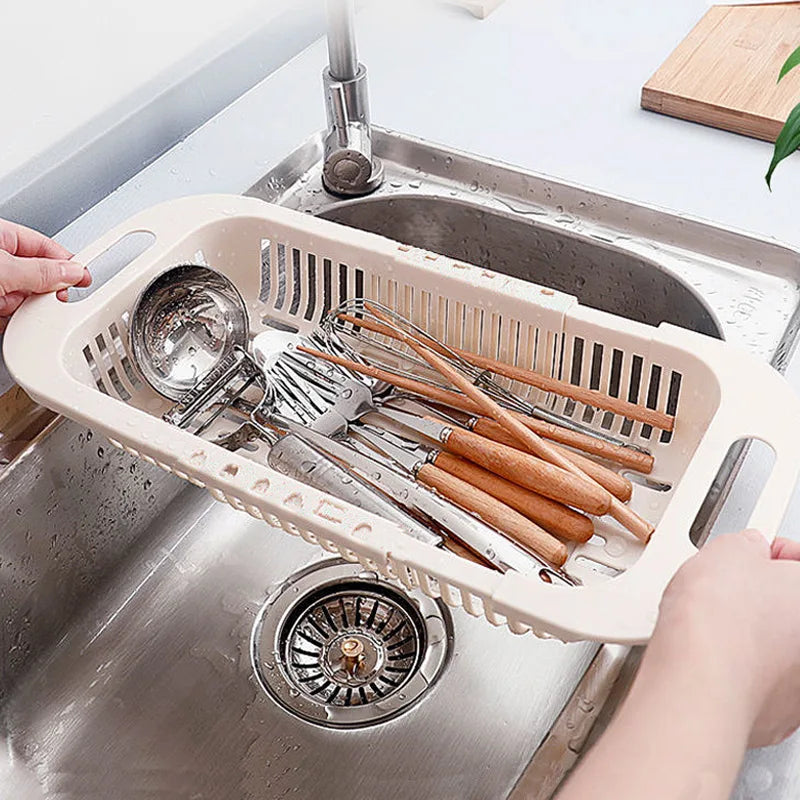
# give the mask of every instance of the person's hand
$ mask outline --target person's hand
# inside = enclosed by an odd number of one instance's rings
[[[747,746],[764,746],[782,741],[800,725],[800,543],[780,539],[771,545],[755,530],[716,538],[682,566],[664,593],[656,627],[630,691],[610,726],[569,779],[558,800],[623,800],[692,798],[727,800],[731,795]]]
[[[60,300],[67,301],[67,289],[72,286],[85,287],[91,284],[89,272],[82,266],[69,260],[72,254],[60,245],[36,231],[14,223],[0,220],[0,334],[5,328],[9,319],[27,296],[55,291]]]
[[[734,702],[744,703],[751,726],[748,746],[759,747],[780,742],[800,726],[800,559],[800,542],[777,539],[771,547],[758,531],[745,531],[737,534],[722,536],[710,542],[677,573],[663,597],[658,624],[651,645],[667,652],[678,649],[687,658],[724,660]]]

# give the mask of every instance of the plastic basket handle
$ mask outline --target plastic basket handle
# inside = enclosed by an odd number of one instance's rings
[[[161,255],[186,235],[205,223],[217,221],[221,214],[227,215],[255,213],[263,206],[263,201],[251,198],[213,194],[192,196],[164,202],[139,212],[105,233],[74,256],[75,260],[87,265],[127,235],[139,232],[150,232],[156,237],[156,241],[143,254],[126,266],[125,270],[143,258],[151,260]]]
[[[108,231],[76,254],[73,260],[88,266],[128,235],[143,232],[156,236],[153,243],[89,296],[72,303],[59,303],[54,295],[39,295],[28,298],[18,313],[20,319],[31,313],[37,314],[42,320],[53,314],[60,324],[85,317],[87,305],[101,304],[106,299],[125,291],[130,284],[139,283],[151,273],[147,268],[162,262],[168,253],[204,224],[210,224],[219,220],[220,216],[247,215],[258,216],[265,204],[258,199],[223,195],[199,195],[171,201],[146,209]],[[286,213],[284,209],[270,207],[270,217]]]

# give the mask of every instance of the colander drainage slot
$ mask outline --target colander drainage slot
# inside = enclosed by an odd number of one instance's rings
[[[252,656],[255,673],[262,688],[288,711],[309,721],[332,727],[355,727],[373,724],[391,718],[411,707],[435,681],[444,666],[452,634],[448,611],[443,605],[425,597],[412,598],[403,591],[354,565],[339,561],[322,562],[294,575],[267,599],[256,620],[252,640]]]

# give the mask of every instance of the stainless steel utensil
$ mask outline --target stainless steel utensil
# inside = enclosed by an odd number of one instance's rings
[[[262,387],[266,402],[272,397],[272,390],[260,366],[271,367],[267,358],[256,362],[245,350],[249,326],[244,302],[232,282],[223,275],[207,267],[192,265],[181,265],[165,272],[149,284],[138,298],[131,316],[131,343],[134,359],[143,376],[157,392],[179,402],[166,416],[169,421],[184,426],[210,407],[214,408],[194,433],[200,434],[255,381]],[[441,544],[441,537],[429,530],[367,483],[354,477],[299,435],[280,436],[261,425],[248,421],[219,443],[229,448],[239,447],[256,433],[271,445],[268,460],[271,467],[326,493],[395,522],[414,538],[436,545]]]
[[[290,346],[281,358],[272,356],[273,372],[280,373],[275,384],[277,391],[283,390],[287,406],[300,423],[311,426],[316,433],[328,438],[346,435],[352,424],[365,415],[378,411],[369,384],[350,378],[346,370],[319,365],[312,359],[296,350],[296,342],[289,342]],[[529,550],[533,550],[560,566],[568,556],[565,546],[529,518],[472,483],[448,472],[429,462],[428,451],[421,449],[408,457],[408,450],[388,455],[409,474],[437,492],[443,497],[493,525],[482,534],[477,546],[508,536],[526,545],[515,556],[517,561],[525,559]],[[428,513],[451,534],[463,540],[461,531],[446,528],[453,520],[443,517],[441,509],[448,505],[435,495],[430,495]],[[350,448],[333,452],[338,443],[326,444],[326,439],[316,439],[320,447],[353,467],[355,459]],[[398,498],[409,498],[409,486],[419,491],[417,482],[404,477],[405,485],[401,492],[394,494]],[[296,431],[296,424],[288,420],[282,424],[273,412],[272,417],[278,425]],[[418,433],[428,434],[429,423],[419,418]],[[277,348],[287,341],[274,337]],[[367,436],[368,429],[359,426],[357,430]],[[327,403],[329,407],[321,414],[317,413]],[[414,428],[414,417],[407,424]],[[375,472],[370,464],[368,471]]]
[[[374,330],[374,319],[370,325],[370,315],[367,302],[362,298],[354,298],[345,301],[329,313],[322,323],[324,329],[361,344],[361,352],[369,351],[371,363],[400,376],[419,380],[423,376],[426,383],[441,389],[451,389],[430,366],[396,339]],[[623,439],[577,422],[570,418],[556,413],[538,404],[530,403],[498,382],[490,370],[476,367],[448,346],[437,340],[424,330],[406,320],[405,324],[424,341],[434,343],[436,351],[486,393],[506,408],[612,445],[645,453],[649,451]],[[347,342],[342,344],[349,352],[348,358],[359,352]],[[394,313],[377,303],[371,301],[368,305]],[[377,329],[386,328],[378,324]]]
[[[355,446],[345,444],[312,429],[305,429],[293,420],[284,420],[287,430],[296,433],[301,432],[313,444],[350,466],[351,470],[372,483],[377,484],[394,499],[413,512],[421,514],[439,526],[449,536],[453,537],[468,549],[503,572],[513,569],[524,574],[536,573],[546,581],[572,586],[578,582],[562,570],[558,569],[537,555],[524,549],[499,534],[472,514],[449,502],[444,502],[436,494],[400,472],[388,463],[379,463],[374,456],[367,456]]]

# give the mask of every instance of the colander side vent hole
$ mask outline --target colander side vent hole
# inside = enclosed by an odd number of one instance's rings
[[[259,301],[266,303],[270,295],[271,283],[271,239],[263,238],[260,243],[261,257],[261,280],[260,284]]]
[[[339,263],[338,275],[339,285],[339,297],[338,302],[343,303],[349,298],[348,289],[348,266],[343,263]]]
[[[118,397],[125,402],[129,401],[132,395],[125,387],[120,379],[120,378],[115,366],[111,365],[108,369],[109,378]]]
[[[633,355],[631,361],[631,366],[627,396],[627,400],[632,403],[638,403],[641,383],[643,364],[643,358],[637,355]],[[629,436],[632,434],[634,423],[631,419],[625,418],[620,429],[620,433],[624,436]]]
[[[547,373],[549,368],[550,374],[555,376],[560,380],[564,379],[566,348],[566,336],[563,334],[559,334],[554,337],[551,366],[543,365],[543,372]]]
[[[282,310],[286,299],[287,268],[286,263],[286,245],[282,243],[278,243],[276,248],[277,250],[277,285],[275,288],[276,297],[274,307],[277,310]]]
[[[666,413],[672,416],[677,415],[678,404],[681,390],[682,374],[676,371],[671,371],[670,382],[667,396]],[[660,435],[660,443],[668,443],[672,440],[673,432],[669,431],[662,431]]]
[[[95,344],[97,348],[99,357],[95,362],[99,378],[103,385],[105,393],[119,398],[126,402],[130,399],[131,395],[121,382],[119,375],[113,362],[112,357],[102,332],[95,336]]]
[[[650,375],[645,403],[646,407],[652,409],[657,408],[660,385],[661,384],[662,370],[661,366],[653,364],[650,370]],[[640,436],[646,439],[650,439],[653,432],[653,427],[648,424],[642,424]]]
[[[307,281],[308,293],[306,309],[303,316],[305,320],[310,321],[314,319],[317,303],[317,258],[315,254],[311,253],[307,253],[306,263],[307,267]]]
[[[360,269],[354,269],[354,297],[358,299],[364,299],[364,272]]]
[[[584,363],[584,357],[586,350],[586,343],[584,339],[576,336],[573,340],[571,365],[570,370],[570,383],[577,386],[582,385],[582,379]],[[594,409],[588,406],[584,406],[580,416],[581,421],[585,423],[591,423],[594,416]],[[597,344],[593,349],[593,353],[590,364],[590,373],[593,374],[597,363]],[[573,414],[575,410],[575,406],[573,406]]]
[[[117,323],[111,323],[109,327],[109,331],[114,350],[124,373],[133,388],[137,390],[141,388],[143,384],[128,354],[125,344],[127,340],[127,328],[124,318],[119,322],[123,327],[125,338],[121,335]]]
[[[300,250],[296,248],[292,248],[292,297],[289,312],[292,316],[296,315],[300,306],[302,295],[301,268],[302,254]]]
[[[82,351],[84,358],[86,361],[91,373],[92,379],[99,390],[105,394],[109,394],[105,387],[104,383],[101,378],[97,363],[89,345],[86,345]]]
[[[327,258],[323,258],[323,314],[327,314],[332,309],[332,274],[333,268],[331,259]]]

